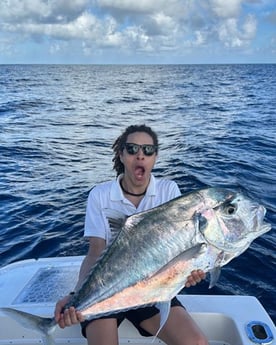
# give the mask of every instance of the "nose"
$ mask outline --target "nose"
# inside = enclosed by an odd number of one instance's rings
[[[139,149],[136,155],[138,159],[144,159],[144,155],[143,151],[141,147],[139,147]]]

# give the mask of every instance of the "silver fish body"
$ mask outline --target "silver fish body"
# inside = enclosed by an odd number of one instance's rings
[[[271,229],[270,225],[264,222],[265,208],[245,197],[242,193],[220,188],[207,188],[181,196],[155,208],[126,218],[112,215],[110,211],[106,209],[111,229],[117,234],[114,240],[93,267],[81,287],[72,298],[65,308],[73,306],[82,313],[86,319],[93,319],[116,312],[158,303],[168,303],[184,286],[187,278],[193,270],[199,269],[212,272],[211,285],[215,284],[220,268],[239,255],[247,249],[253,240]],[[48,320],[43,332],[47,333],[49,328],[55,323]],[[43,329],[43,318],[39,319],[39,327]]]
[[[252,241],[257,237],[270,230],[270,225],[263,222],[265,208],[248,199],[243,194],[224,189],[210,188],[194,192],[177,198],[153,209],[131,216],[126,219],[110,219],[111,228],[120,228],[117,237],[92,270],[81,288],[73,298],[69,305],[73,305],[85,315],[88,319],[131,308],[170,300],[182,289],[188,276],[193,269],[200,269],[210,271],[223,266],[246,250]]]

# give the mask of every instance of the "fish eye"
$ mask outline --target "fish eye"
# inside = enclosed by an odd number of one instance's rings
[[[224,210],[227,215],[231,215],[235,214],[236,210],[237,210],[237,206],[234,204],[230,204],[230,203],[226,205],[225,204]]]

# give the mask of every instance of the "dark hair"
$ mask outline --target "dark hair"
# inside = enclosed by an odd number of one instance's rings
[[[153,141],[153,144],[157,146],[157,149],[156,154],[158,151],[158,138],[156,133],[149,127],[143,124],[144,125],[132,125],[126,128],[124,132],[116,139],[112,147],[114,154],[114,156],[112,160],[114,162],[113,169],[117,172],[117,176],[124,172],[124,166],[120,159],[120,153],[122,153],[125,144],[127,140],[128,135],[129,135],[136,132],[143,132],[148,134],[152,137]]]

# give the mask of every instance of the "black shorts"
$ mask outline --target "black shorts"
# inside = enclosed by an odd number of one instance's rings
[[[129,320],[136,328],[142,336],[148,337],[153,335],[149,333],[142,328],[140,326],[141,322],[145,320],[150,318],[159,313],[159,309],[154,306],[149,306],[151,307],[146,307],[134,309],[125,312],[121,312],[98,318],[99,319],[108,319],[113,318],[117,319],[117,324],[118,328],[119,326],[125,318]],[[86,328],[89,323],[94,321],[95,319],[91,320],[87,320],[81,323],[81,327],[83,336],[86,337]],[[180,302],[176,297],[174,297],[171,302],[171,307],[180,306],[184,308],[182,304]]]

